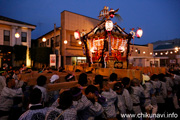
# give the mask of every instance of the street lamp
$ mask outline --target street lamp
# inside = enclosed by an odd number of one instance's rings
[[[83,43],[80,41],[77,43],[80,45]]]
[[[20,35],[17,31],[15,34],[16,42],[17,45],[17,39],[20,38]]]
[[[44,36],[42,39],[43,42],[46,42],[46,38]]]
[[[64,44],[66,45],[67,44],[67,40],[64,40]]]
[[[20,36],[20,35],[17,31],[15,34],[15,38],[19,38]]]
[[[44,48],[46,45],[45,41],[46,43],[46,38],[44,36],[42,39]]]
[[[65,47],[64,52],[64,68],[66,64],[66,48],[67,40],[64,40]]]

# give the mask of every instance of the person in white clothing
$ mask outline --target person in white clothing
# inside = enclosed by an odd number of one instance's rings
[[[46,86],[45,87],[47,79],[46,76],[41,75],[41,77],[40,75],[37,79],[37,85],[34,86],[34,88],[37,88],[41,90],[42,94],[42,103],[45,105],[46,104],[48,100],[48,96]]]
[[[0,96],[0,104],[1,102],[0,107],[0,120],[1,118],[1,117],[8,116],[9,116],[10,110],[13,105],[13,98],[16,97],[22,97],[23,91],[22,93],[22,88],[17,89],[13,89],[15,86],[15,81],[14,79],[9,77],[9,78],[6,79],[6,82],[7,86],[3,88]]]

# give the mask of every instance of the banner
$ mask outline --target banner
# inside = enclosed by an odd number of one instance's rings
[[[56,54],[50,54],[50,68],[52,66],[56,66]]]

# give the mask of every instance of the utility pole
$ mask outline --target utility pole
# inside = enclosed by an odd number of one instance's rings
[[[55,50],[56,51],[55,47],[56,49],[56,24],[54,24],[54,32],[53,39],[54,37],[53,42],[53,54],[56,54]],[[55,68],[58,68],[56,66],[58,65],[56,64]],[[56,58],[57,58],[57,57],[56,56]]]

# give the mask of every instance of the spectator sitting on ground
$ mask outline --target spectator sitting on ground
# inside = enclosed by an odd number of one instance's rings
[[[9,65],[8,74],[13,75],[14,73],[13,67],[11,65],[10,67]]]
[[[27,68],[24,63],[21,65],[20,72],[21,73],[27,69]]]
[[[29,67],[25,73],[31,73],[32,71],[31,67],[30,69]]]
[[[63,72],[64,70],[64,68],[63,67],[59,67],[59,72]]]
[[[16,80],[14,81],[18,81],[19,80],[18,76],[20,72],[18,71],[20,70],[16,69],[15,72],[12,77]]]
[[[70,91],[65,91],[61,93],[59,98],[58,101],[59,104],[58,107],[53,107],[49,108],[49,110],[46,115],[46,120],[57,120],[61,119],[66,120],[76,120],[77,114],[77,112],[72,106],[73,101],[71,100],[73,99],[72,95]]]
[[[41,100],[42,94],[41,90],[37,88],[35,88],[35,90],[34,88],[30,94],[30,101],[29,110],[24,113],[20,116],[19,120],[45,120],[45,116],[47,112],[48,108],[44,108],[42,104],[41,105]]]
[[[86,72],[87,74],[91,74],[94,69],[92,68],[91,70]]]
[[[76,68],[75,72],[81,72],[81,70],[77,69]]]
[[[54,75],[52,75],[50,79],[50,83],[53,83],[51,84],[58,82],[57,80],[59,79],[59,74],[58,76],[56,72],[55,71]]]
[[[48,97],[46,87],[45,87],[47,79],[46,76],[41,75],[41,77],[40,75],[37,79],[37,85],[34,86],[34,88],[37,88],[41,90],[42,94],[42,102],[43,104],[47,102],[48,101]]]
[[[15,88],[19,88],[22,87],[22,86],[24,83],[25,82],[21,80],[21,73],[20,75],[19,70],[16,69],[14,74],[13,77],[15,80]]]
[[[69,74],[65,76],[65,81],[67,82],[71,81],[75,81],[75,79],[74,75],[69,73]]]
[[[52,73],[52,69],[48,67],[46,67],[46,69],[42,70],[46,73]]]

